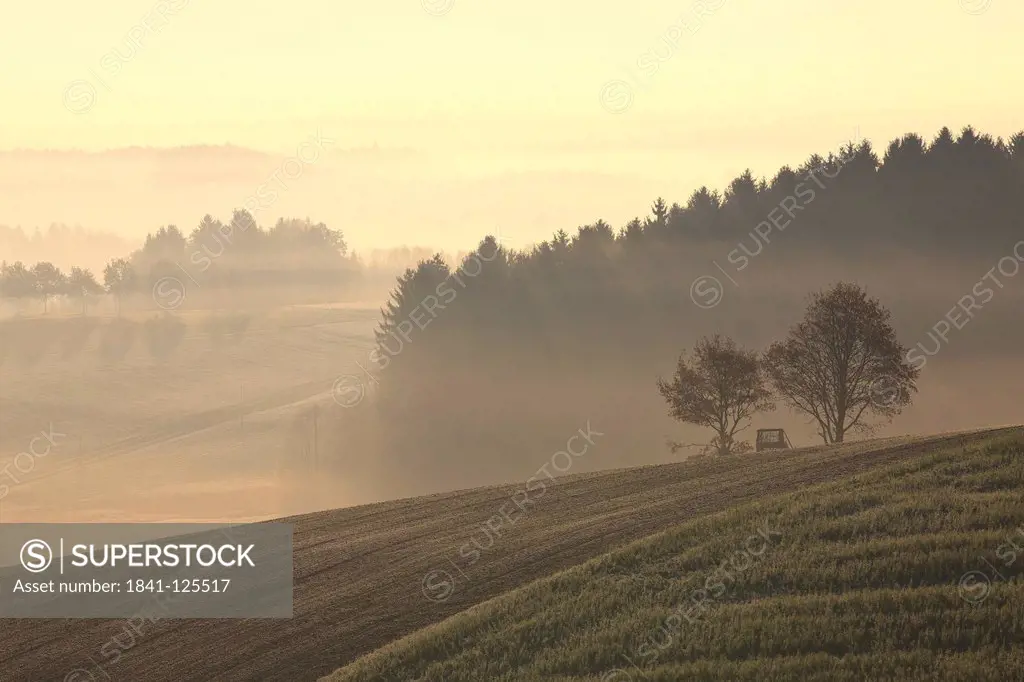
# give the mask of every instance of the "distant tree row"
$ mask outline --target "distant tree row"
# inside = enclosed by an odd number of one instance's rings
[[[257,280],[270,283],[337,280],[340,274],[352,269],[353,264],[348,256],[348,246],[341,231],[328,228],[324,223],[314,223],[307,219],[279,219],[273,227],[264,229],[257,225],[254,217],[248,211],[236,210],[227,224],[207,214],[187,237],[175,226],[166,226],[147,236],[143,246],[128,259],[137,273],[152,273],[150,279],[154,280],[175,270],[178,276],[227,285]]]
[[[6,298],[17,299],[38,298],[41,302],[45,313],[49,299],[59,296],[67,296],[81,299],[84,313],[88,297],[102,294],[106,289],[99,284],[90,270],[73,266],[69,273],[65,273],[49,262],[40,262],[29,268],[20,262],[9,264],[3,261],[0,265],[0,295]]]
[[[84,313],[90,297],[105,293],[119,298],[138,292],[148,293],[160,279],[173,278],[184,284],[199,282],[199,287],[234,288],[256,285],[324,285],[349,283],[358,270],[358,263],[348,255],[348,246],[341,231],[328,228],[324,223],[313,223],[308,219],[279,220],[271,229],[261,228],[247,211],[235,211],[230,222],[224,223],[207,214],[187,238],[176,226],[166,226],[148,235],[143,246],[127,257],[112,259],[104,269],[102,285],[90,270],[74,266],[66,273],[47,261],[28,266],[21,262],[0,264],[0,296],[10,299],[39,299],[44,313],[52,297],[66,296],[81,300]]]
[[[923,255],[990,259],[1018,242],[1024,207],[1024,131],[1003,142],[966,127],[957,138],[946,127],[929,143],[913,133],[892,141],[881,160],[867,140],[825,155],[813,155],[797,169],[782,167],[772,180],[755,179],[749,171],[732,181],[723,194],[701,187],[682,205],[656,200],[647,218],[635,218],[616,231],[604,219],[579,227],[574,236],[563,230],[525,251],[509,250],[487,236],[477,251],[453,267],[439,254],[408,270],[398,281],[391,300],[383,312],[378,343],[382,359],[395,355],[395,329],[413,315],[422,316],[423,302],[441,301],[416,333],[419,356],[432,344],[452,358],[450,349],[469,344],[477,347],[484,339],[521,340],[520,347],[550,347],[555,362],[587,361],[586,349],[575,346],[562,352],[547,342],[553,335],[585,338],[599,327],[606,338],[621,337],[624,345],[643,338],[653,323],[694,311],[686,290],[699,273],[691,266],[709,267],[708,252],[725,267],[743,268],[786,229],[786,254],[807,254],[806,263],[833,256],[847,260],[859,254],[870,259],[905,247]],[[413,361],[410,353],[387,363],[389,372]],[[459,303],[446,304],[455,295]]]

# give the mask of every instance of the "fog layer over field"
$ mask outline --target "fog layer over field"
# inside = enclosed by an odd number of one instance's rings
[[[499,232],[467,254],[430,257],[411,249],[369,262],[350,253],[341,231],[309,218],[264,225],[244,210],[219,218],[207,215],[191,230],[161,227],[115,268],[108,262],[92,293],[45,267],[5,265],[0,361],[0,451],[5,454],[0,510],[3,520],[53,520],[257,518],[487,484],[521,488],[532,479],[675,460],[696,453],[712,434],[672,421],[655,382],[672,374],[678,357],[705,335],[725,334],[747,349],[762,351],[801,319],[809,294],[841,281],[856,282],[891,312],[891,323],[920,376],[912,405],[894,420],[854,436],[927,433],[1019,422],[1016,379],[1021,369],[1023,242],[1018,238],[1024,135],[1005,143],[966,129],[957,137],[942,130],[930,144],[912,134],[890,143],[883,160],[862,140],[761,181],[743,173],[721,193],[701,188],[683,205],[656,201],[642,217],[616,228],[600,220],[526,249],[508,246]],[[806,418],[782,408],[756,417],[742,439],[758,428],[783,426],[796,446],[820,442]],[[207,270],[188,270],[199,248],[212,264]],[[213,257],[206,247],[228,234],[225,254]],[[668,440],[693,446],[672,453]]]
[[[4,520],[65,520],[254,518],[491,483],[523,486],[532,477],[671,461],[694,451],[670,452],[665,442],[706,443],[708,434],[673,423],[655,386],[656,377],[671,374],[677,355],[701,335],[722,331],[750,348],[764,348],[800,317],[806,293],[840,278],[858,279],[889,305],[901,340],[925,359],[915,404],[876,434],[927,433],[1015,422],[1020,416],[1012,400],[1021,363],[1020,280],[995,273],[1003,288],[984,278],[989,266],[917,261],[911,253],[863,263],[822,263],[812,270],[787,262],[781,247],[779,258],[724,289],[715,308],[699,308],[682,285],[678,303],[654,327],[593,309],[586,327],[553,330],[528,346],[496,335],[483,345],[453,342],[432,367],[398,379],[383,370],[371,335],[380,311],[362,304],[264,307],[241,298],[222,310],[187,310],[173,314],[185,328],[175,332],[162,311],[78,315],[68,312],[4,320],[0,407],[7,490],[0,507]],[[819,442],[806,419],[784,410],[758,418],[752,427],[785,427],[796,446]],[[551,459],[587,423],[601,435],[582,457]],[[425,330],[415,329],[385,346],[399,355],[416,353]],[[417,315],[441,330],[475,281],[465,277],[466,285],[435,318]],[[978,309],[946,315],[984,279]],[[382,399],[399,379],[409,388],[393,387],[402,400]]]

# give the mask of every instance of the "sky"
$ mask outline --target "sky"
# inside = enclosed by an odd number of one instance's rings
[[[227,143],[285,155],[318,130],[342,147],[410,148],[443,159],[446,173],[465,178],[512,172],[638,173],[649,179],[652,198],[669,186],[678,201],[700,184],[720,187],[748,166],[761,176],[861,137],[883,146],[891,138],[913,130],[931,137],[944,124],[956,130],[968,124],[997,136],[1023,129],[1024,90],[1014,86],[1024,68],[1024,3],[1008,0],[879,0],[767,3],[750,0],[646,1],[642,3],[544,2],[488,3],[465,0],[412,0],[373,3],[342,0],[290,0],[284,3],[253,3],[240,0],[105,0],[99,5],[61,0],[14,4],[0,29],[0,91],[6,95],[0,149],[108,150],[128,146],[167,147]]]

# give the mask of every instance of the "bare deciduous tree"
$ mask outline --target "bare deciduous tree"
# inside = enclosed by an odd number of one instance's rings
[[[749,444],[737,442],[734,436],[749,425],[749,420],[755,413],[774,409],[757,353],[740,349],[732,339],[716,335],[711,338],[703,338],[695,346],[692,359],[681,355],[672,381],[658,380],[659,391],[668,403],[671,416],[681,421],[713,429],[716,435],[709,447],[721,455],[733,454],[749,450]]]
[[[814,419],[825,444],[840,443],[851,429],[870,431],[872,427],[864,420],[869,416],[879,416],[890,420],[910,403],[919,371],[906,361],[906,349],[898,343],[891,325],[889,311],[855,284],[841,283],[828,290],[814,294],[803,320],[792,328],[784,341],[773,343],[766,354],[766,369],[776,392],[790,406]]]

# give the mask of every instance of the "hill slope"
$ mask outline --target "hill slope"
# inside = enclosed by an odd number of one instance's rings
[[[313,680],[397,639],[503,593],[697,517],[727,510],[743,503],[868,471],[881,465],[912,459],[944,443],[974,443],[997,433],[1020,433],[1019,429],[919,439],[892,439],[745,457],[741,459],[667,465],[572,476],[545,483],[542,492],[532,483],[531,506],[488,535],[483,529],[526,484],[470,490],[294,517],[295,577],[294,618],[290,620],[217,620],[161,621],[128,638],[124,621],[0,621],[0,670],[5,681],[61,679],[78,667],[90,672],[71,679],[146,680],[150,682],[198,680]],[[103,649],[115,636],[128,643],[115,659],[102,654]],[[539,452],[538,469],[550,456]],[[479,554],[462,553],[467,544]]]
[[[490,601],[382,649],[324,679],[333,682],[365,680],[441,681],[522,680],[629,682],[643,680],[771,680],[775,681],[946,680],[976,681],[1018,679],[1024,669],[1024,505],[1024,437],[1019,433],[965,446],[948,445],[913,460],[696,519]]]

